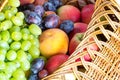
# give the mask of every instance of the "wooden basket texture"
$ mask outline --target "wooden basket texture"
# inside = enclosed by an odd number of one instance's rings
[[[95,11],[92,17],[92,19],[90,23],[89,24],[88,29],[85,34],[82,41],[70,57],[64,64],[60,66],[58,70],[57,70],[52,74],[44,78],[43,80],[69,80],[65,77],[69,74],[73,74],[74,75],[76,79],[73,80],[120,80],[120,1],[118,0],[97,0],[95,4]],[[88,47],[90,44],[94,44],[95,42],[98,46],[100,50],[98,51],[92,50]],[[84,54],[85,56],[88,52],[92,59],[91,63],[84,60]],[[77,59],[79,58],[82,60],[80,61],[75,62],[76,58]],[[85,70],[85,71],[82,70],[78,67],[81,67],[82,65]],[[94,40],[90,42],[89,41],[92,37]],[[83,51],[86,47],[87,51]],[[79,53],[81,54],[78,54]]]

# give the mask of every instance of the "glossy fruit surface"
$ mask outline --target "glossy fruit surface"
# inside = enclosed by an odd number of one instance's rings
[[[63,31],[59,29],[55,28],[53,29],[49,29],[44,31],[40,37],[39,39],[40,43],[40,50],[42,55],[48,58],[49,57],[56,54],[60,53],[65,54],[67,53],[69,40],[67,34]]]
[[[43,69],[45,63],[43,59],[39,58],[36,58],[36,59],[32,61],[31,67],[30,70],[31,70],[33,74],[37,74],[39,71]]]
[[[61,29],[67,33],[68,34],[72,31],[74,27],[74,23],[70,20],[64,20],[60,25],[60,29]]]

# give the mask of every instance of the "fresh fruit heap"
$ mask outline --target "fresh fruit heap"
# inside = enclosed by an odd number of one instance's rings
[[[60,65],[64,63],[75,50],[78,45],[81,41],[85,31],[87,30],[87,26],[91,19],[91,17],[94,11],[94,4],[87,4],[81,9],[78,8],[72,5],[67,5],[63,4],[61,0],[47,0],[49,1],[43,0],[8,0],[8,3],[0,13],[0,80],[38,80],[47,76],[47,75],[51,74],[56,70],[57,70]],[[93,50],[99,50],[98,46],[96,44],[94,44],[88,47]],[[84,59],[87,61],[91,61],[89,54],[85,55]],[[90,41],[94,41],[92,38]],[[83,50],[86,51],[86,49]]]

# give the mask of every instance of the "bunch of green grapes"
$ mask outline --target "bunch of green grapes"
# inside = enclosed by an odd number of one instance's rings
[[[9,0],[7,4],[4,8],[0,13],[0,80],[27,80],[26,75],[25,77],[25,72],[29,70],[30,68],[30,62],[35,58],[39,57],[40,53],[39,48],[39,42],[38,38],[42,31],[41,30],[37,25],[33,24],[30,25],[25,27],[21,27],[25,24],[24,19],[24,14],[22,12],[18,12],[17,7],[21,5],[20,4],[19,0]]]

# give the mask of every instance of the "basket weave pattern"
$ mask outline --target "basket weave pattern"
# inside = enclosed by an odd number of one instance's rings
[[[75,76],[77,80],[120,80],[120,4],[116,3],[116,1],[114,0],[97,0],[96,2],[95,11],[92,17],[92,19],[90,23],[89,24],[88,29],[86,32],[82,41],[78,46],[77,48],[70,57],[67,62],[64,63],[59,69],[49,76],[46,77],[42,80],[66,80],[65,75],[69,73],[73,73]],[[98,46],[100,50],[98,51],[92,50],[87,47],[90,46],[88,45],[96,43]],[[84,60],[83,56],[87,54],[88,52],[92,59],[92,62],[88,62]],[[79,70],[78,66],[80,66],[83,65],[85,69],[85,71],[83,71]],[[76,58],[77,59],[80,58],[81,60],[82,61],[75,62]],[[92,37],[94,40],[95,41],[89,42],[89,41]],[[86,50],[88,51],[83,51],[84,48],[88,49]],[[99,37],[100,35],[100,39]],[[79,53],[81,54],[78,54]]]

